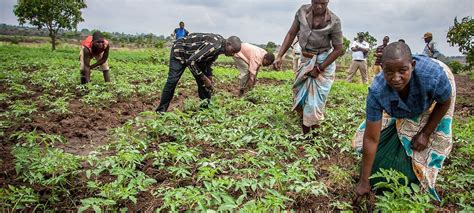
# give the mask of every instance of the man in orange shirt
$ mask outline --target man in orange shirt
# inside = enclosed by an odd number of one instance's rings
[[[86,39],[82,41],[82,45],[80,53],[80,61],[81,65],[80,69],[81,75],[81,84],[85,84],[90,82],[90,71],[98,66],[102,70],[105,82],[110,82],[109,67],[107,62],[109,53],[109,42],[102,36],[100,32],[96,32],[92,35],[89,35]],[[96,63],[89,65],[92,58],[96,58]]]
[[[257,46],[247,43],[242,43],[240,52],[236,53],[233,58],[236,63],[236,67],[240,72],[239,80],[240,78],[240,88],[239,95],[243,95],[247,91],[251,90],[255,84],[257,72],[261,66],[267,66],[271,65],[274,61],[275,57],[273,53],[268,53],[263,49]]]

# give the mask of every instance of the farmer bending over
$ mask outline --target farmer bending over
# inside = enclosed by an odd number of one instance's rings
[[[440,199],[435,190],[435,183],[437,175],[444,161],[452,149],[452,134],[451,130],[456,93],[454,78],[449,68],[441,62],[422,55],[418,56],[412,56],[411,49],[404,43],[396,42],[388,45],[384,50],[382,58],[383,73],[376,76],[369,90],[366,103],[366,121],[358,128],[353,144],[357,150],[363,152],[360,180],[356,188],[356,194],[355,205],[359,202],[361,197],[368,194],[374,184],[383,180],[375,179],[368,180],[370,176],[382,169],[393,169],[402,173],[408,178],[408,184],[414,183],[419,184],[436,198]]]
[[[98,66],[102,70],[105,82],[110,82],[109,71],[109,67],[107,62],[109,53],[109,42],[102,36],[100,32],[95,32],[92,36],[90,35],[84,40],[82,41],[82,45],[80,53],[80,61],[81,65],[80,69],[81,75],[81,84],[85,84],[90,82],[90,75],[91,75],[90,71]],[[92,58],[96,58],[96,63],[89,65]]]
[[[234,55],[233,58],[240,73],[239,80],[240,78],[240,91],[239,95],[243,95],[247,91],[251,90],[255,84],[257,72],[261,66],[267,66],[271,65],[274,61],[275,57],[272,53],[268,53],[263,49],[257,46],[247,43],[242,43],[240,52]]]
[[[189,67],[195,79],[198,86],[198,93],[201,100],[206,100],[203,107],[206,107],[211,98],[211,93],[213,89],[212,72],[211,66],[221,53],[227,56],[231,56],[240,51],[241,47],[241,42],[239,38],[235,36],[232,36],[227,39],[225,39],[220,35],[208,33],[192,33],[185,37],[177,40],[173,45],[171,49],[170,57],[168,78],[163,90],[159,105],[155,111],[158,112],[166,112],[173,97],[176,86],[186,67]]]

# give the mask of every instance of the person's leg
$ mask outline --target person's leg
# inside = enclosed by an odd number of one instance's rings
[[[367,65],[367,61],[365,60],[363,61],[361,61],[359,65],[359,69],[361,74],[362,80],[363,83],[366,84],[368,83]]]
[[[81,78],[80,76],[81,84],[85,84],[89,82],[90,82],[90,69],[85,69],[84,54],[84,48],[82,47],[80,51],[80,70]]]
[[[157,112],[166,112],[173,97],[176,86],[178,82],[186,67],[183,63],[182,65],[181,62],[172,56],[170,57],[169,70],[167,81],[163,89],[162,94],[159,105],[156,109]]]
[[[102,70],[105,83],[106,82],[110,82],[109,70],[110,70],[108,63],[108,60],[101,65],[100,66],[101,71]],[[103,54],[103,52],[100,56],[100,59],[97,60],[100,60],[102,58]]]
[[[350,65],[348,72],[348,75],[346,79],[347,82],[352,82],[353,77],[355,74],[357,70],[357,61],[355,61],[353,60]]]

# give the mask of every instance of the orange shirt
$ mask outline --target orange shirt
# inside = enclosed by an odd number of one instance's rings
[[[87,38],[82,41],[82,46],[84,46],[88,48],[90,49],[88,50],[91,50],[93,42],[92,41],[92,35],[90,35],[86,37]],[[109,43],[105,38],[104,40],[104,48],[106,48],[109,44]]]
[[[255,75],[262,64],[263,62],[264,55],[268,53],[263,49],[257,46],[247,43],[242,43],[240,52],[236,53],[235,56],[240,58],[244,60],[249,66],[249,72]]]

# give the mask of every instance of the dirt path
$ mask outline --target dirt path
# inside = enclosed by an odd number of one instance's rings
[[[455,76],[457,95],[455,109],[455,114],[459,117],[470,117],[474,115],[474,80],[470,79],[468,76],[464,75],[453,75]]]

